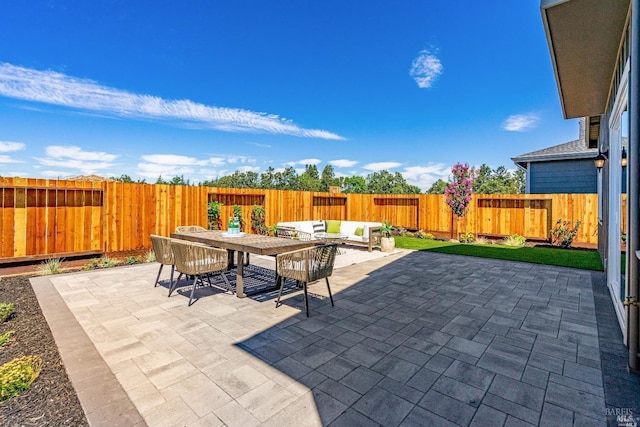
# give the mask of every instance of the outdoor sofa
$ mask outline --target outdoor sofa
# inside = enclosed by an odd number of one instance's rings
[[[314,234],[319,232],[338,233],[346,235],[345,243],[364,245],[368,247],[370,253],[375,246],[379,247],[381,234],[380,229],[383,223],[377,222],[355,221],[331,220],[309,220],[307,221],[297,221],[281,222],[277,223],[277,229],[284,228],[297,230],[314,240]]]

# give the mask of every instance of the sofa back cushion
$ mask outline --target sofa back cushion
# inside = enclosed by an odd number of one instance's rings
[[[341,225],[342,221],[338,220],[327,220],[327,224],[326,231],[328,233],[340,233],[341,231]]]
[[[313,221],[313,231],[314,233],[325,232],[326,230],[326,224],[324,220],[321,220],[317,221]]]

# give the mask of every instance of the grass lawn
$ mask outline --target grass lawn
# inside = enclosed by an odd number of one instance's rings
[[[402,236],[395,236],[396,247],[401,248],[480,257],[514,261],[518,261],[549,265],[603,271],[603,266],[597,250],[578,250],[542,247],[513,247],[495,244],[486,245],[472,244],[464,244]]]

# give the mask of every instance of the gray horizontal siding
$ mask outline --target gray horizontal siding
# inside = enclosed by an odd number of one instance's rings
[[[543,162],[535,162],[530,164],[530,193],[550,194],[559,193],[597,193],[597,171],[592,159],[582,159],[580,160],[570,160]]]

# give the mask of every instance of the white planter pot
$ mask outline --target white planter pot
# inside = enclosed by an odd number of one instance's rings
[[[381,251],[384,252],[393,252],[395,248],[395,241],[393,237],[382,237],[380,243]]]

